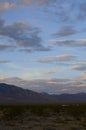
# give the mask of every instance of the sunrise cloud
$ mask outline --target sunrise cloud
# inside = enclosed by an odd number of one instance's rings
[[[80,79],[84,81],[86,81],[86,72],[82,74],[79,78]]]
[[[38,92],[46,92],[54,94],[70,93],[77,93],[81,91],[81,90],[85,91],[86,89],[85,83],[83,83],[79,78],[79,81],[75,81],[72,79],[73,80],[69,79],[64,79],[66,78],[58,79],[52,79],[54,78],[48,79],[42,79],[30,80],[26,81],[28,80],[23,80],[19,78],[15,77],[17,78],[13,77],[15,78],[5,78],[0,80],[0,82],[4,81],[6,83],[18,85],[24,88],[26,88],[37,91]]]
[[[15,8],[15,4],[14,3],[6,2],[0,2],[0,13],[1,13],[8,10]]]
[[[0,42],[0,51],[6,50],[15,49],[17,47],[15,45],[9,44],[1,44]]]
[[[47,70],[43,72],[43,74],[48,75],[48,74],[52,74],[59,73],[61,71],[58,69],[50,69],[52,70]]]
[[[77,32],[74,27],[70,26],[63,26],[65,27],[61,27],[57,33],[53,34],[53,36],[58,37],[62,37],[66,36],[73,35]]]
[[[86,71],[86,65],[81,65],[83,66],[71,66],[71,70],[72,69],[80,71]]]
[[[50,56],[44,57],[43,59],[39,60],[38,61],[38,62],[42,62],[47,63],[52,62],[63,61],[67,62],[66,61],[74,60],[76,57],[76,56],[68,54],[64,54],[64,55]]]
[[[55,44],[52,44],[52,46],[61,46],[74,47],[86,47],[86,39],[82,39],[68,40],[56,40],[54,39],[49,41]]]

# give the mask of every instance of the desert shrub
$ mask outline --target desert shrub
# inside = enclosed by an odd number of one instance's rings
[[[44,130],[56,130],[56,128],[52,127],[48,126],[50,127],[44,128],[42,129]]]
[[[10,120],[17,119],[20,115],[21,117],[24,112],[24,108],[23,110],[22,107],[18,106],[8,106],[10,107],[6,107],[3,112],[4,114],[3,115],[3,119],[6,120]]]
[[[29,108],[30,112],[36,115],[41,116],[47,116],[48,114],[47,110],[46,112],[46,106],[44,109],[44,106],[40,105],[36,106],[38,105],[34,105]]]
[[[36,115],[41,116],[51,116],[53,112],[53,115],[57,115],[56,114],[59,116],[72,117],[76,118],[76,120],[80,120],[81,117],[86,117],[86,105],[76,105],[78,104],[70,105],[62,105],[52,104],[54,105],[50,104],[51,105],[47,104],[41,104],[43,105],[39,104],[35,104],[37,105],[21,105],[17,106],[19,105],[12,106],[8,105],[10,106],[0,106],[0,112],[3,113],[3,119],[14,119],[20,117],[18,116],[23,116],[21,115],[26,113],[25,112],[29,113],[29,112]]]
[[[71,130],[81,130],[81,129],[76,127],[72,127]]]
[[[79,119],[84,116],[86,115],[86,106],[84,105],[73,105],[75,106],[70,106],[68,111],[68,115],[69,114],[74,117],[78,119]]]

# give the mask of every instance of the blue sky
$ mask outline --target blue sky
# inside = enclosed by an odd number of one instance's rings
[[[4,82],[13,84],[40,92],[59,93],[69,93],[86,92],[86,1],[84,0],[46,0],[14,0],[16,1],[10,0],[0,0],[0,82]]]

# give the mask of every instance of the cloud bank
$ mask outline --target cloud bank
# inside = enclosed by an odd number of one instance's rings
[[[8,25],[6,25],[4,20],[0,19],[0,37],[4,39],[4,38],[8,38],[8,41],[12,43],[10,44],[0,44],[0,50],[2,50],[15,47],[20,48],[21,51],[30,52],[35,50],[36,51],[50,51],[50,48],[46,47],[42,45],[42,40],[39,33],[41,32],[39,28],[31,26],[32,25],[27,25],[26,23],[22,22],[18,22]]]

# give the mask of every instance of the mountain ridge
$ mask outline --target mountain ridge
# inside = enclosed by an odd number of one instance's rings
[[[25,104],[43,104],[47,103],[52,104],[56,103],[60,104],[69,103],[86,103],[86,93],[68,94],[69,93],[65,94],[64,93],[59,95],[53,94],[44,93],[40,93],[30,90],[19,87],[14,85],[10,85],[5,83],[0,83],[0,104],[18,104],[16,103]]]

